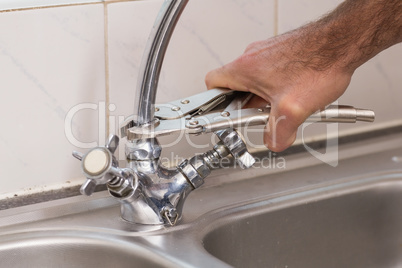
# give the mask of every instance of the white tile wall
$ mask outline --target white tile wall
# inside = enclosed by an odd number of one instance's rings
[[[110,96],[110,132],[116,132],[119,119],[132,113],[138,70],[148,35],[163,0],[148,0],[144,1],[111,1],[107,3],[78,5],[20,11],[0,12],[0,67],[1,95],[0,116],[1,120],[0,145],[0,197],[24,190],[42,190],[46,186],[63,187],[82,180],[78,161],[71,157],[71,151],[77,149],[72,139],[65,135],[65,118],[73,109],[77,109],[72,120],[72,133],[75,139],[87,147],[104,140],[106,100]],[[276,29],[280,33],[290,30],[316,18],[335,7],[341,0],[191,0],[181,18],[170,44],[162,71],[157,101],[163,102],[205,91],[204,78],[208,71],[230,61],[240,55],[249,43],[272,36]],[[402,98],[401,83],[401,45],[384,52],[357,71],[349,90],[341,99],[343,103],[372,108],[377,112],[377,125],[401,118],[402,108],[397,102]],[[193,149],[191,143],[183,139],[179,145],[163,151],[166,157],[172,153],[186,157],[206,148]],[[201,139],[191,139],[199,145],[208,145],[210,137],[206,136]],[[360,129],[362,125],[340,126],[341,130]],[[108,24],[104,30],[105,18]],[[320,133],[312,131],[311,136]],[[105,54],[105,44],[108,49]]]
[[[77,104],[88,102],[96,104],[104,99],[105,90],[103,5],[76,6],[0,13],[0,65],[1,97],[0,114],[1,122],[0,143],[0,195],[40,186],[47,186],[65,182],[81,177],[78,161],[71,157],[71,151],[76,148],[67,140],[65,132],[65,118],[69,110]],[[72,121],[72,128],[75,139],[84,142],[98,141],[98,111],[87,109],[76,114]]]

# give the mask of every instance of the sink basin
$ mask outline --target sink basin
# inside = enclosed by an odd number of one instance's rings
[[[402,174],[389,174],[364,179],[348,180],[342,183],[327,186],[251,203],[232,208],[222,213],[221,217],[213,225],[203,238],[204,247],[210,253],[221,260],[235,267],[337,267],[402,267]]]
[[[107,235],[101,234],[92,234],[89,232],[84,232],[69,230],[61,231],[34,231],[5,235],[0,237],[0,258],[2,267],[109,267],[175,267],[159,255],[136,244],[131,242],[125,241],[119,238],[113,238]]]

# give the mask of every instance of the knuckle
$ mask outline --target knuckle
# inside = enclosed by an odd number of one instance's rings
[[[297,127],[302,124],[311,113],[305,106],[298,101],[291,100],[287,99],[286,100],[284,99],[277,104],[277,113],[276,113],[278,117],[276,120],[285,119],[287,123],[294,127]]]
[[[211,84],[212,86],[212,81],[213,71],[210,71],[210,73],[209,71],[205,77],[205,83],[208,88],[210,88]]]

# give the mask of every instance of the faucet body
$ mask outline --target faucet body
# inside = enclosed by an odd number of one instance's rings
[[[156,138],[142,139],[126,143],[126,156],[129,160],[128,166],[133,169],[138,176],[138,186],[135,194],[129,198],[121,198],[121,212],[124,219],[132,222],[144,224],[163,224],[168,223],[172,225],[176,223],[181,213],[184,201],[190,191],[195,189],[178,169],[167,169],[159,161],[160,152],[161,148]],[[134,106],[136,110],[134,124],[139,127],[143,126],[150,127],[155,123],[154,116],[156,96],[160,73],[167,48],[177,22],[188,1],[189,0],[165,0],[155,22],[154,26],[149,37],[140,68],[135,101]]]
[[[88,180],[81,186],[81,194],[92,195],[97,184],[106,184],[110,194],[119,200],[121,204],[121,212],[122,218],[132,223],[147,224],[164,224],[175,225],[181,217],[184,202],[189,193],[203,184],[204,180],[211,172],[215,168],[215,164],[222,158],[234,153],[226,144],[235,140],[239,137],[236,131],[224,130],[216,133],[221,140],[212,150],[201,155],[197,155],[184,161],[175,168],[169,169],[162,165],[159,158],[160,150],[153,151],[153,155],[145,155],[144,147],[150,148],[149,143],[154,142],[151,148],[159,148],[159,144],[155,143],[156,139],[140,140],[130,142],[125,146],[129,148],[128,155],[129,157],[126,168],[119,168],[118,162],[113,154],[118,146],[119,138],[113,134],[108,140],[105,147],[95,147],[84,155],[73,151],[74,156],[82,161],[82,170]],[[255,162],[250,162],[251,166]]]
[[[158,159],[157,160],[139,161],[133,161],[129,162],[129,166],[137,175],[137,181],[133,190],[128,196],[120,196],[116,194],[112,185],[108,185],[109,191],[112,195],[118,198],[121,203],[121,214],[122,218],[130,222],[142,224],[168,224],[173,225],[179,220],[185,199],[194,188],[187,180],[183,174],[176,169],[169,169],[163,166]]]

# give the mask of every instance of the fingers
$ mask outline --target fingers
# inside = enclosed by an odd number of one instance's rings
[[[206,85],[208,89],[219,88],[227,88],[235,90],[240,90],[241,86],[237,78],[231,73],[233,73],[230,64],[229,64],[222,67],[209,72],[206,76],[205,81]]]
[[[261,108],[265,107],[270,103],[261,97],[257,95],[254,95],[246,104],[243,108]]]
[[[228,88],[228,81],[232,80],[231,79],[223,69],[224,68],[220,68],[213,70],[208,73],[207,74],[205,78],[205,83],[207,87],[208,91],[209,89],[218,88]]]
[[[274,100],[266,101],[270,98],[265,99],[260,96],[254,96],[245,107],[265,107],[270,101],[272,105],[269,121],[264,130],[264,145],[274,152],[280,152],[292,145],[296,138],[297,129],[305,120],[310,114],[300,105],[298,101],[293,101],[289,98],[281,100],[274,98]],[[240,73],[236,76],[232,70],[235,67],[236,61],[234,62],[212,71],[207,74],[205,81],[208,89],[217,88],[229,88],[235,90],[249,91],[246,87],[242,86]]]
[[[252,81],[250,77],[247,59],[248,58],[243,55],[238,58],[232,62],[214,70],[210,72],[206,75],[205,82],[208,89],[217,88],[228,88],[233,90],[242,91],[250,91],[250,86],[252,86]]]

